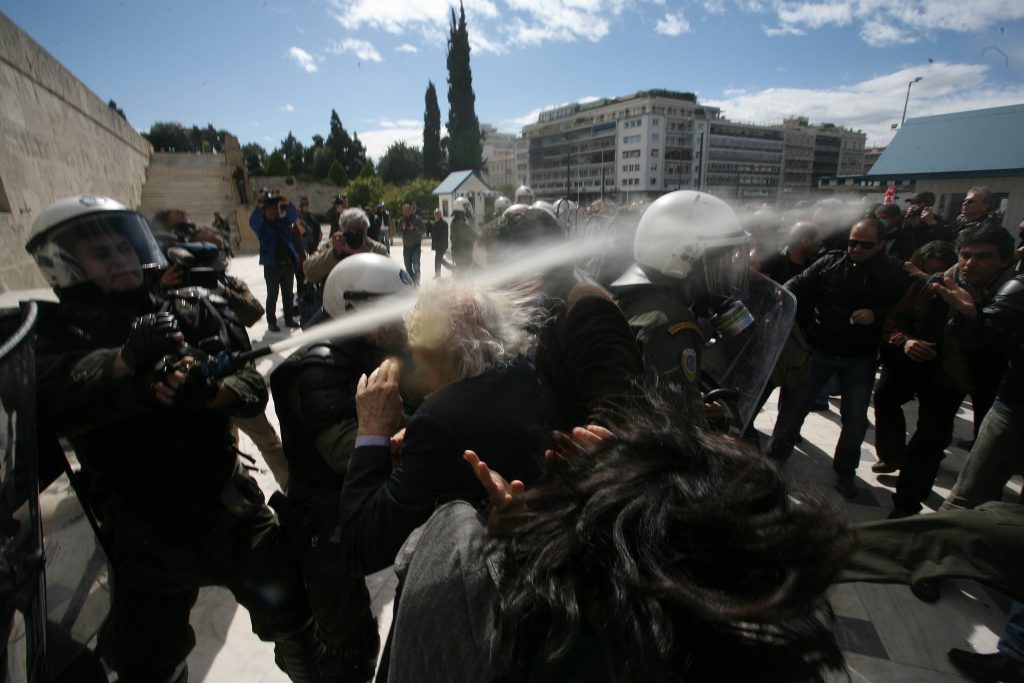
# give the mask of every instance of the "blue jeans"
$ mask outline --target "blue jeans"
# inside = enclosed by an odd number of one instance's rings
[[[860,450],[868,425],[867,411],[870,404],[877,362],[876,354],[852,357],[836,356],[812,349],[812,363],[810,373],[805,383],[782,402],[768,450],[769,456],[783,463],[788,459],[799,436],[803,423],[822,389],[834,374],[838,379],[841,393],[840,411],[842,427],[839,440],[835,450],[833,468],[840,476],[853,476],[860,460]]]
[[[1020,663],[1024,665],[1024,603],[1015,601],[1012,606],[1008,621],[1001,636],[997,647],[998,651],[1010,657]]]

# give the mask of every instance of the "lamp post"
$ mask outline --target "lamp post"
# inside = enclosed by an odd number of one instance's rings
[[[917,77],[908,83],[907,96],[906,94],[905,104],[902,117],[901,116],[900,128],[902,128],[904,123],[909,99],[910,92],[912,85],[922,80],[924,77]]]

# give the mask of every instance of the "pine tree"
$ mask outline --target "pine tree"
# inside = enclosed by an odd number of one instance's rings
[[[332,109],[330,121],[330,131],[324,146],[332,151],[335,159],[337,159],[344,165],[349,156],[352,145],[352,140],[348,133],[345,129],[336,111]]]
[[[425,105],[423,139],[423,176],[430,179],[440,179],[442,175],[442,166],[440,128],[440,113],[437,98],[436,89],[432,81],[428,81],[428,86],[425,96]]]
[[[453,8],[451,11],[447,58],[448,80],[449,119],[446,125],[449,134],[448,159],[449,170],[470,170],[479,171],[481,165],[482,151],[479,123],[475,111],[475,96],[472,86],[472,76],[470,64],[470,49],[464,9],[460,1],[460,12],[457,22]]]

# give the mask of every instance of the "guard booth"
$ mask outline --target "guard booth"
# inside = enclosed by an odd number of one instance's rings
[[[469,200],[473,206],[474,214],[480,224],[485,220],[486,202],[487,197],[497,197],[498,193],[490,188],[484,181],[471,170],[451,172],[431,193],[438,198],[438,207],[441,211],[443,217],[450,225],[455,199],[463,197]]]

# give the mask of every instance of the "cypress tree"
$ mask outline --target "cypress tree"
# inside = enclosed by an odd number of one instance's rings
[[[470,64],[470,49],[464,9],[460,1],[460,12],[457,22],[453,8],[451,11],[447,58],[449,93],[449,119],[446,125],[450,137],[448,149],[449,170],[480,170],[482,157],[482,145],[479,124],[475,111],[475,96],[472,86],[472,76]]]
[[[442,167],[440,129],[440,114],[435,86],[432,81],[428,81],[428,86],[425,96],[425,105],[423,139],[423,176],[432,179],[440,179],[442,175]]]

